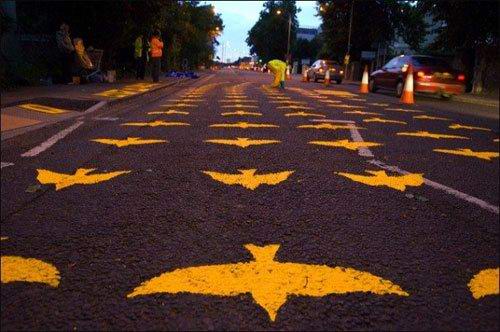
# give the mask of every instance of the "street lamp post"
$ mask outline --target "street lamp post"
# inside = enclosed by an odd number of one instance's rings
[[[288,19],[288,25],[287,44],[287,49],[286,58],[286,62],[289,63],[291,59],[290,52],[291,34],[291,26],[292,22],[291,18],[292,18],[290,13],[289,12]],[[279,15],[281,15],[282,11],[278,9],[276,13]]]
[[[351,4],[350,17],[349,26],[348,39],[347,52],[346,56],[348,60],[350,57],[351,39],[352,25],[353,15],[353,11],[354,1],[356,0],[352,0]],[[345,71],[344,69],[345,76],[347,76],[348,62],[349,61],[345,61]]]

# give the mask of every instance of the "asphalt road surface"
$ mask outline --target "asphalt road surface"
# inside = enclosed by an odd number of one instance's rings
[[[389,93],[360,95],[356,86],[290,82],[284,91],[267,88],[273,78],[267,74],[224,70],[151,102],[143,100],[38,130],[2,142],[1,201],[1,253],[2,257],[1,330],[220,330],[269,330],[396,329],[499,330],[498,265],[499,205],[498,120],[483,114],[498,113],[498,109],[420,98],[415,105],[405,106]],[[420,131],[449,136],[428,137]]]

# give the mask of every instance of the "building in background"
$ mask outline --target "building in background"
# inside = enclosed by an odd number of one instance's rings
[[[299,27],[297,30],[296,38],[299,39],[304,39],[310,41],[316,37],[319,33],[319,28],[307,27]]]

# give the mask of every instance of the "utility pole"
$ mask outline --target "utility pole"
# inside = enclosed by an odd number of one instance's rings
[[[290,47],[291,29],[291,14],[289,14],[288,27],[288,34],[287,51],[287,61],[285,62],[289,63],[291,61],[290,52]]]
[[[352,0],[351,4],[350,15],[349,29],[348,36],[347,54],[347,58],[350,59],[351,38],[352,27],[353,13],[354,0]],[[349,61],[345,61],[345,68],[344,73],[345,71],[345,76],[347,76],[348,62]]]

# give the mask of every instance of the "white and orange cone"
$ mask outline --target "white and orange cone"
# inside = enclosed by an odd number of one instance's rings
[[[286,68],[286,79],[289,80],[291,79],[290,70],[290,66],[289,64]]]
[[[330,84],[330,71],[331,70],[327,69],[325,75],[324,81],[324,85],[326,86]]]
[[[308,76],[308,67],[305,65],[303,65],[302,68],[302,80],[300,81],[304,82],[308,82],[309,81]]]
[[[407,68],[407,74],[403,90],[400,101],[405,104],[414,104],[414,89],[413,72],[413,68],[411,63]]]
[[[369,93],[368,82],[368,75],[369,77],[368,71],[368,67],[369,66],[365,65],[359,92],[362,93]]]

